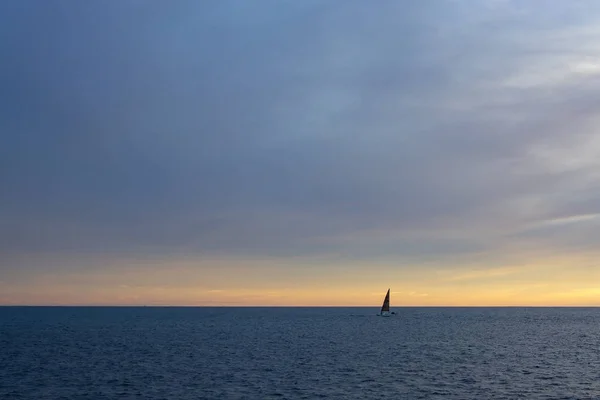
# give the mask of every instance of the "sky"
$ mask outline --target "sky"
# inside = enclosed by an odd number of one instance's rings
[[[420,1],[244,0],[195,1],[129,0],[117,1],[3,0],[0,9],[0,304],[73,305],[357,305],[379,307],[389,286],[393,306],[600,305],[600,5],[599,1],[443,0]]]

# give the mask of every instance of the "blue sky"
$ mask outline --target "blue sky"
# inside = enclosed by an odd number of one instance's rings
[[[280,274],[279,284],[307,274],[325,279],[347,267],[358,279],[374,271],[382,275],[414,276],[414,286],[442,285],[431,273],[484,274],[489,281],[472,281],[478,288],[493,283],[494,271],[509,269],[524,282],[573,278],[571,290],[597,290],[589,281],[598,276],[597,243],[600,232],[600,136],[597,131],[600,78],[600,3],[593,1],[378,1],[174,1],[6,1],[0,3],[0,138],[0,239],[0,284],[13,289],[4,302],[24,302],[39,288],[41,275],[63,281],[77,273],[90,281],[103,272],[113,277],[105,285],[132,286],[140,276],[121,283],[116,275],[141,260],[162,260],[140,269],[166,272],[185,262],[185,276],[205,276],[203,290],[230,290],[221,280],[232,272],[210,264],[224,262],[237,271],[254,271],[258,281]],[[541,269],[527,276],[521,274],[526,265],[539,265],[561,259],[560,272]],[[267,273],[254,265],[265,260],[273,264]],[[80,279],[66,288],[79,294]],[[251,297],[225,301],[253,302]],[[180,282],[162,286],[175,290]]]

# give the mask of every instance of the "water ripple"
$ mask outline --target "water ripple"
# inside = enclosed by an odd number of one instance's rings
[[[394,318],[378,318],[370,308],[21,308],[0,307],[0,398],[5,399],[219,399],[514,399],[600,399],[600,309],[538,308],[402,308]]]

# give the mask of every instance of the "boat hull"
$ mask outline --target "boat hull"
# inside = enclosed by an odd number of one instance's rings
[[[384,311],[379,314],[377,315],[384,317],[390,317],[391,315],[389,311]]]

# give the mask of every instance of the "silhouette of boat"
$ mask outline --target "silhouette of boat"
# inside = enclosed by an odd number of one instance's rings
[[[388,317],[395,314],[395,312],[390,312],[390,290],[389,288],[384,299],[380,312],[377,316]]]

